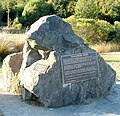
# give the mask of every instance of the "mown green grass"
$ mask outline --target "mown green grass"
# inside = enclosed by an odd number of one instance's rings
[[[118,78],[120,78],[120,53],[113,53],[115,54],[111,53],[107,53],[105,54],[101,54],[101,55],[104,59],[116,72],[117,79]]]

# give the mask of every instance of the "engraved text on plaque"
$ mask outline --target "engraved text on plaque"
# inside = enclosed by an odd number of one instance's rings
[[[61,64],[62,72],[63,84],[72,83],[73,83],[85,80],[93,79],[98,77],[99,72],[97,58],[97,54],[94,52],[90,52],[92,53],[83,53],[79,54],[65,55],[61,56]]]

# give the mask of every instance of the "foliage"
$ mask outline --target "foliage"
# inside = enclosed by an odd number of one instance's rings
[[[16,17],[13,22],[12,27],[16,28],[17,29],[21,29],[22,28],[22,24],[20,23],[19,22],[18,17]]]
[[[62,17],[67,17],[68,13],[67,12],[67,6],[69,2],[68,0],[53,0],[53,4],[55,9],[56,14]]]
[[[24,9],[24,4],[18,4],[13,7],[11,12],[13,12],[15,18],[16,17],[21,17],[22,13]]]
[[[116,29],[114,31],[109,34],[109,40],[113,40],[111,41],[115,43],[120,43],[120,30]]]
[[[0,23],[1,21],[2,23],[2,19],[5,12],[5,10],[1,9],[0,10]],[[0,24],[1,26],[1,23]]]
[[[69,13],[69,17],[70,16],[75,14],[75,8],[77,1],[78,0],[70,0],[68,5],[67,8],[67,12]]]
[[[27,3],[25,1],[27,0],[2,0],[1,2],[0,0],[1,9],[5,11],[4,12],[2,15],[1,20],[5,22],[7,22],[8,26],[12,26],[10,24],[12,23],[10,22],[14,20],[13,19],[17,16],[21,16],[22,14],[23,9],[25,4]]]
[[[82,18],[91,18],[96,19],[105,20],[111,23],[112,25],[114,22],[115,21],[120,21],[120,0],[107,0],[109,1],[103,0],[64,0],[0,0],[0,24],[3,25],[2,21],[7,22],[7,14],[9,10],[9,20],[12,21],[17,17],[19,18],[20,23],[25,24],[25,26],[28,26],[42,16],[49,14],[55,14],[59,16],[64,18],[68,17],[72,15],[75,15]]]
[[[15,4],[16,3],[15,0],[2,0],[4,1],[0,1],[1,5],[3,9],[7,10],[9,6],[9,9],[11,9]]]
[[[116,2],[117,4],[118,2],[120,0],[97,0],[97,3],[100,9],[100,11],[99,18],[103,20],[105,20],[111,23],[113,23],[115,19],[114,18],[116,17],[112,17],[115,15],[113,9],[113,8]],[[117,5],[117,6],[118,6],[119,5]]]
[[[115,21],[114,24],[114,29],[109,35],[109,40],[113,40],[111,41],[115,43],[120,43],[120,22],[119,21]]]
[[[120,29],[120,22],[119,21],[115,21],[114,24],[115,28]]]
[[[66,19],[64,20],[68,22],[72,25],[72,27],[73,29],[77,35],[83,38],[86,43],[91,44],[95,44],[105,42],[105,43],[108,42],[120,42],[120,31],[119,33],[118,28],[114,28],[116,27],[112,25],[108,22],[103,20],[88,19],[82,18],[77,18],[74,16],[72,16]]]
[[[111,16],[112,16],[114,20],[120,20],[120,2],[116,2],[112,5],[111,12]]]
[[[97,5],[95,0],[78,0],[77,4],[76,2],[75,12],[76,16],[80,17],[81,18],[97,18],[99,13],[99,9],[98,5]]]
[[[52,5],[53,4],[55,11],[56,14],[61,17],[65,18],[71,16],[73,13],[74,15],[74,10],[76,3],[77,0],[68,0],[70,1],[66,0],[51,0]]]
[[[27,23],[24,25],[29,25],[33,23],[35,21],[41,17],[45,15],[52,14],[54,13],[54,10],[52,4],[49,4],[43,0],[30,0],[26,5],[24,8],[24,10],[22,14],[24,22],[25,23]]]

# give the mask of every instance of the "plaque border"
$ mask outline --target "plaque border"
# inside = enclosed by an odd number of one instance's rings
[[[97,52],[87,52],[85,53],[81,53],[68,55],[61,55],[60,58],[60,63],[61,61],[60,65],[61,64],[62,78],[62,83],[63,85],[75,83],[80,83],[78,82],[85,81],[99,78],[101,76],[100,73],[99,65],[98,61],[98,57]],[[67,56],[76,55],[74,56],[78,55],[89,54],[92,53],[94,53],[96,58],[97,72],[98,77],[94,77],[89,79],[84,79],[83,81],[83,79],[78,81],[69,83],[65,83],[65,79],[64,75],[63,71],[64,73],[64,70],[62,66],[63,65],[63,61],[62,58]]]
[[[46,73],[46,72],[49,67],[50,66],[40,63],[36,63],[33,69],[33,70],[42,74],[42,73]],[[36,70],[37,65],[40,65],[45,66],[45,71],[41,71],[41,72],[38,70]]]

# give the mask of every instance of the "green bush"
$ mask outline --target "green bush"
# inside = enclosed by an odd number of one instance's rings
[[[119,11],[120,3],[119,5],[119,0],[96,0],[96,1],[98,5],[100,10],[99,17],[100,19],[105,20],[111,23],[112,25],[114,21],[119,17],[120,17],[120,15],[116,15],[117,12],[115,11]]]
[[[12,27],[13,27],[20,30],[22,28],[22,24],[18,22],[20,21],[19,20],[18,17],[16,17],[13,22]]]
[[[114,43],[115,43],[119,44],[120,42],[120,22],[119,21],[115,21],[114,24],[114,29],[109,35],[109,40],[110,40]]]
[[[112,40],[110,37],[111,33],[115,31],[115,27],[108,22],[103,20],[88,19],[84,18],[77,18],[74,16],[72,16],[64,20],[71,24],[73,29],[77,35],[83,38],[86,43],[91,44],[95,44],[105,42],[111,42],[113,41],[113,37]],[[116,36],[119,36],[118,32]]]
[[[116,21],[120,20],[120,1],[115,1],[112,5],[111,11],[110,14],[114,21]]]
[[[75,11],[75,15],[81,18],[98,18],[98,13],[99,15],[100,10],[95,0],[88,0],[90,1],[86,0],[78,0],[78,2],[76,4]]]
[[[115,28],[120,29],[120,22],[119,21],[115,21],[114,24]]]
[[[115,30],[114,28],[114,32],[113,30],[109,35],[109,40],[113,43],[115,43],[120,44],[120,30],[116,28]]]

